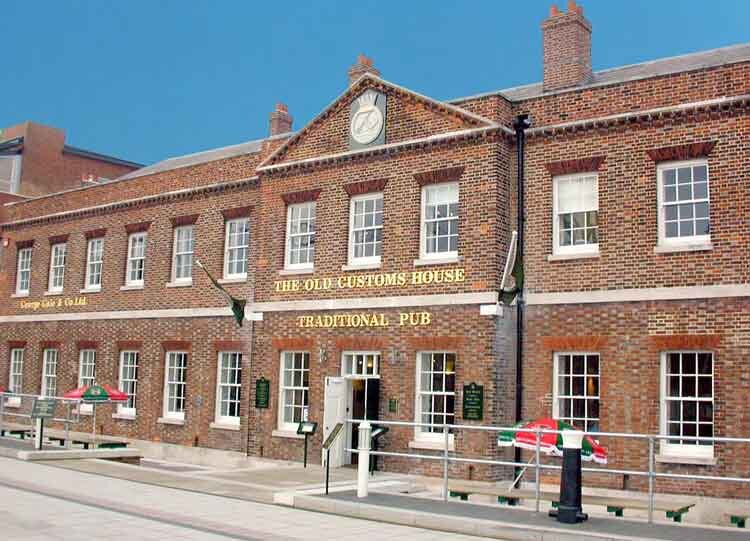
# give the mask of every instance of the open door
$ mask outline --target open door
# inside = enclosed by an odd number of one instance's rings
[[[324,442],[337,423],[345,423],[346,419],[347,401],[347,383],[345,378],[341,377],[326,377],[325,382],[323,437]],[[346,426],[332,446],[330,452],[330,467],[337,468],[344,465],[345,456]],[[324,449],[322,459],[322,464],[325,465],[326,453]]]

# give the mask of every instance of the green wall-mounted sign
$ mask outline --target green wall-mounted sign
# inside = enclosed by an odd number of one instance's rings
[[[483,386],[477,384],[473,382],[463,386],[463,420],[478,421],[483,420],[484,399],[483,390]]]

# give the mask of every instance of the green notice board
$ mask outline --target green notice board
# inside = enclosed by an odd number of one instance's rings
[[[256,381],[255,398],[255,407],[261,409],[265,409],[269,408],[270,386],[270,381],[265,378],[261,378]]]
[[[463,386],[463,420],[478,421],[483,420],[484,399],[483,392],[483,386],[477,384],[473,382]]]
[[[56,399],[38,399],[40,398],[34,400],[31,415],[32,419],[42,418],[42,419],[54,417],[54,412],[56,404]]]

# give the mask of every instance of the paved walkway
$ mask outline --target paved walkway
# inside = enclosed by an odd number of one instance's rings
[[[312,512],[175,489],[89,474],[78,471],[0,457],[0,519],[3,540],[81,539],[114,540],[182,539],[191,540],[235,539],[281,541],[320,539],[335,540],[365,539],[372,541],[391,539],[409,541],[445,540],[470,541],[478,538]]]

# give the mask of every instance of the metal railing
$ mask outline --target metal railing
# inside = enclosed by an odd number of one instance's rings
[[[33,405],[33,401],[39,398],[55,398],[56,402],[55,412],[57,412],[61,406],[64,408],[64,417],[54,417],[46,420],[49,422],[54,422],[64,424],[65,438],[66,445],[69,445],[69,439],[70,425],[80,422],[80,418],[78,406],[81,404],[81,400],[59,397],[50,397],[33,394],[17,393],[4,392],[6,393],[0,393],[0,429],[2,429],[6,420],[21,419],[28,420],[29,428],[33,430],[35,426],[32,418],[31,411]]]
[[[543,434],[561,434],[562,431],[548,429],[446,424],[440,425],[416,422],[371,420],[367,421],[375,425],[409,427],[413,429],[420,427],[442,428],[444,434],[442,449],[434,449],[442,454],[423,454],[368,450],[368,454],[373,456],[394,457],[443,462],[443,500],[448,501],[449,463],[464,463],[521,468],[524,470],[514,480],[509,490],[519,481],[529,466],[534,468],[535,502],[535,511],[540,512],[541,491],[540,482],[542,470],[563,470],[560,465],[542,463],[541,457],[541,440]],[[606,432],[584,432],[593,439],[614,438],[648,441],[648,468],[644,470],[609,468],[605,466],[597,467],[582,467],[582,472],[610,475],[625,475],[637,477],[646,477],[648,481],[648,522],[653,523],[655,491],[655,481],[660,478],[681,480],[750,483],[750,477],[737,477],[656,472],[656,443],[660,441],[675,440],[683,440],[701,442],[735,444],[750,444],[750,438],[681,436],[657,434]],[[457,430],[480,431],[496,433],[507,431],[534,433],[535,439],[534,457],[528,462],[521,462],[483,458],[464,458],[451,455],[450,438]],[[350,424],[363,423],[362,419],[350,419],[346,422]],[[359,453],[358,449],[346,448],[346,452]]]

